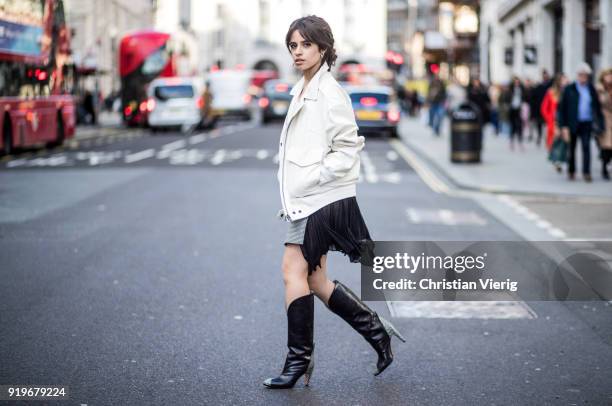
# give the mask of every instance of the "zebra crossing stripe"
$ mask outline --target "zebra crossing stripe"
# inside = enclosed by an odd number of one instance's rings
[[[149,149],[141,151],[131,154],[125,156],[125,163],[131,163],[150,158],[154,156],[155,156],[155,150],[153,149]]]

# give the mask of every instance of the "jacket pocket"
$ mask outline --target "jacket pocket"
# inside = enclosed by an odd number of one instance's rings
[[[322,148],[310,148],[306,150],[295,150],[287,151],[286,161],[287,160],[286,168],[287,172],[287,185],[290,196],[295,197],[303,197],[311,194],[316,193],[319,182],[322,159],[326,153],[326,150]]]

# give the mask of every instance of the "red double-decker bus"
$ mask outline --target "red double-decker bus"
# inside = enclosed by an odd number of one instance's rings
[[[147,105],[147,86],[154,78],[175,76],[176,72],[175,65],[169,45],[170,34],[148,30],[131,33],[122,38],[119,49],[119,70],[121,78],[121,90],[122,112],[123,121],[128,125],[146,125]]]
[[[12,153],[15,148],[33,146],[40,144],[55,145],[61,144],[65,139],[73,136],[75,129],[75,108],[73,98],[70,94],[72,86],[69,79],[71,70],[68,65],[70,52],[70,34],[65,22],[63,4],[61,0],[4,0],[0,9],[0,149],[6,154]]]

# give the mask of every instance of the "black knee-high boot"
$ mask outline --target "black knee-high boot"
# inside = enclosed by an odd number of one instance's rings
[[[373,375],[377,375],[382,372],[390,365],[393,360],[393,355],[391,347],[391,336],[394,335],[404,342],[406,341],[389,321],[379,316],[364,303],[360,300],[358,296],[347,287],[338,281],[334,280],[335,287],[328,301],[328,308],[342,318],[366,339],[366,340],[374,349],[378,355],[377,370]]]
[[[293,300],[290,304],[287,310],[288,328],[288,340],[287,345],[289,349],[281,376],[274,378],[269,378],[265,380],[263,384],[268,387],[276,389],[287,388],[292,388],[300,377],[304,374],[304,382],[307,387],[314,367],[313,349],[314,351],[313,334],[314,312],[314,294],[311,293]]]

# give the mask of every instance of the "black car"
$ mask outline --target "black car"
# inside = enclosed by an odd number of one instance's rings
[[[353,109],[355,113],[356,123],[361,131],[383,132],[387,133],[394,138],[398,137],[397,127],[400,120],[400,109],[392,89],[387,86],[347,85],[344,87],[351,99]]]
[[[262,110],[262,119],[263,123],[267,123],[275,119],[284,119],[287,113],[292,97],[290,93],[292,87],[287,82],[279,80],[269,80],[264,83],[263,93],[258,102],[259,106]]]

